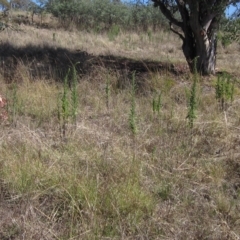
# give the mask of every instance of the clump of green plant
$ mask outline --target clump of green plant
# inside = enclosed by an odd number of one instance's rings
[[[221,42],[224,48],[227,48],[232,42],[229,36],[227,35],[225,35],[221,37]]]
[[[226,48],[232,43],[232,41],[229,35],[225,32],[224,33],[220,32],[218,34],[218,40],[222,45],[225,49]]]
[[[7,99],[3,97],[0,95],[0,118],[1,122],[6,121],[8,118],[8,113],[6,109],[7,105]]]
[[[148,30],[147,33],[149,41],[152,41],[153,39],[152,35],[152,31],[150,30]]]
[[[77,76],[76,65],[79,63],[75,64],[72,68],[72,81],[71,98],[72,105],[71,108],[71,115],[73,122],[74,120],[74,122],[76,126],[77,116],[78,101],[77,86]]]
[[[231,43],[240,41],[240,22],[238,18],[223,18],[221,23],[220,26],[220,31],[218,34],[218,41],[220,41],[221,42],[223,47],[225,48],[229,46]]]
[[[9,99],[7,106],[7,110],[9,118],[10,116],[10,121],[14,124],[16,124],[17,116],[21,107],[21,104],[19,99],[18,96],[17,91],[18,93],[18,87],[16,83],[13,83],[12,87],[11,87],[10,91],[8,91],[7,95],[8,101]]]
[[[60,101],[58,109],[58,118],[60,125],[60,133],[61,137],[65,139],[66,135],[67,122],[69,117],[69,109],[68,92],[68,79],[70,69],[64,79],[63,88],[63,93],[60,94]]]
[[[196,66],[196,60],[195,58],[194,67],[193,82],[190,93],[188,99],[188,112],[187,117],[190,128],[193,128],[194,119],[196,118],[197,100],[197,88],[198,76]]]
[[[132,76],[132,80],[131,93],[131,107],[129,117],[129,124],[132,134],[135,136],[137,132],[136,119],[136,101],[135,97],[136,91],[135,74],[135,71]]]
[[[171,198],[171,185],[168,183],[163,182],[160,186],[157,186],[156,191],[156,195],[164,201],[165,201]]]
[[[229,74],[225,73],[222,73],[224,74],[218,76],[217,81],[215,88],[215,90],[216,98],[219,103],[220,108],[222,111],[226,110],[228,102],[230,101],[231,103],[233,100],[234,92],[234,88],[235,80],[231,79],[231,77]]]
[[[110,96],[110,82],[109,77],[107,74],[106,86],[105,90],[106,96],[106,106],[109,111]]]
[[[153,116],[154,120],[157,120],[159,129],[157,130],[160,131],[161,124],[161,120],[162,121],[160,117],[161,116],[162,100],[162,96],[160,92],[158,95],[154,95],[152,102],[152,106]]]
[[[114,41],[117,36],[118,36],[120,32],[120,28],[119,25],[114,25],[109,29],[108,33],[108,37],[110,41]]]
[[[56,33],[54,31],[53,36],[53,40],[55,43],[56,39]]]
[[[161,93],[156,97],[155,95],[152,102],[153,115],[154,114],[158,113],[156,114],[160,115],[160,113],[162,105],[162,98]]]
[[[77,112],[78,105],[77,86],[77,76],[76,69],[75,65],[74,65],[71,70],[69,68],[68,72],[64,78],[63,87],[63,91],[60,95],[60,100],[58,110],[58,118],[60,125],[60,133],[62,138],[66,140],[67,124],[70,119],[76,124]],[[72,79],[71,84],[72,82],[72,88],[70,92],[69,89],[69,78],[70,72],[71,71],[72,71]]]

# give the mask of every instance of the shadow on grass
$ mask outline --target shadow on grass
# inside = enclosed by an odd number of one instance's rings
[[[96,67],[102,67],[116,71],[124,72],[130,75],[134,72],[139,75],[152,72],[158,72],[166,74],[167,73],[175,75],[180,75],[189,71],[184,64],[175,65],[171,63],[164,63],[155,61],[143,60],[136,60],[123,57],[119,57],[111,55],[105,56],[96,56],[88,54],[87,52],[78,50],[72,51],[62,48],[56,48],[49,46],[40,46],[28,45],[24,47],[17,47],[7,43],[0,43],[0,72],[6,81],[9,82],[16,81],[21,73],[20,66],[27,66],[27,72],[32,79],[39,78],[50,78],[58,81],[62,81],[66,75],[68,69],[77,63],[76,68],[78,74],[82,75],[87,74],[92,71]]]

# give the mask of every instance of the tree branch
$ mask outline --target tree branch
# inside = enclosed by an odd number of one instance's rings
[[[183,35],[177,31],[172,27],[172,23],[170,22],[169,21],[170,29],[170,30],[176,34],[184,41],[185,39]]]
[[[176,0],[177,4],[182,20],[183,24],[182,23],[183,27],[182,28],[183,32],[186,32],[186,29],[189,27],[187,26],[189,22],[189,13],[186,7],[186,2],[183,0]]]
[[[181,28],[183,27],[183,23],[179,21],[175,18],[173,16],[171,12],[161,0],[151,0],[154,2],[154,6],[157,7],[157,6],[159,7],[161,11],[168,20],[172,23]]]

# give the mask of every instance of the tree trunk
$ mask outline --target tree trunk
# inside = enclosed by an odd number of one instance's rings
[[[201,30],[199,34],[193,34],[191,30],[189,29],[187,30],[191,32],[189,32],[184,34],[185,35],[185,39],[183,41],[183,45],[182,47],[184,55],[188,63],[191,72],[197,71],[199,73],[203,75],[215,74],[216,61],[216,57],[217,41],[216,33],[214,30],[213,32],[208,34]]]

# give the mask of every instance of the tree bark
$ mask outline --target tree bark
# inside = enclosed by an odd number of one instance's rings
[[[202,30],[201,31],[197,36],[192,37],[191,32],[187,34],[185,32],[185,37],[183,41],[182,49],[185,57],[189,66],[191,72],[197,71],[199,73],[203,75],[215,74],[216,62],[216,58],[217,40],[216,33],[215,31],[210,34],[209,35]]]

